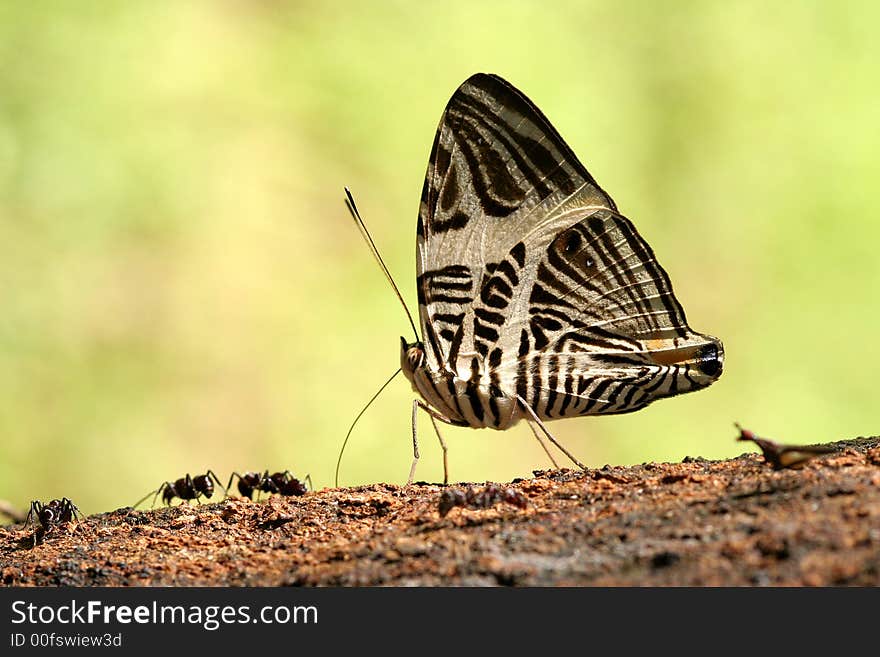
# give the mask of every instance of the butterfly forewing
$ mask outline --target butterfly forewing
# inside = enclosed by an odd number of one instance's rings
[[[456,423],[505,428],[521,417],[518,405],[525,401],[540,418],[635,411],[654,399],[707,386],[721,374],[721,342],[690,330],[667,276],[648,245],[582,165],[540,111],[516,89],[497,76],[478,74],[466,81],[450,99],[436,134],[423,191],[417,231],[417,288],[426,359],[423,372],[406,373],[428,402]]]

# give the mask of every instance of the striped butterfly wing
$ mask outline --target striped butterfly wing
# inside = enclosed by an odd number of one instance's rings
[[[720,375],[721,345],[717,340],[691,331],[667,277],[650,248],[587,171],[540,111],[520,92],[496,75],[477,74],[466,81],[450,99],[437,130],[422,196],[417,233],[417,285],[427,367],[467,381],[468,395],[455,406],[468,425],[504,428],[516,420],[500,412],[492,397],[518,397],[543,418],[632,411],[654,400],[707,385]]]

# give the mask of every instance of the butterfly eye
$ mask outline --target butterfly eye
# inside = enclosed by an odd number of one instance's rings
[[[407,360],[409,365],[413,371],[421,367],[424,361],[424,350],[417,346],[412,346],[407,351]]]

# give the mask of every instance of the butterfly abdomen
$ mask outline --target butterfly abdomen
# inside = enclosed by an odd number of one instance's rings
[[[480,382],[482,377],[474,376],[464,378],[448,371],[433,371],[424,366],[411,371],[404,367],[404,373],[411,381],[414,389],[428,404],[443,415],[445,420],[451,424],[480,428],[507,429],[519,419],[515,397],[505,394],[496,384]]]

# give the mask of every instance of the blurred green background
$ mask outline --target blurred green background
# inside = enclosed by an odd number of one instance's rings
[[[88,514],[130,504],[163,481],[213,468],[224,480],[233,469],[289,469],[320,487],[332,485],[337,452],[351,420],[399,363],[399,335],[409,336],[408,323],[342,204],[342,185],[348,185],[411,308],[415,309],[415,223],[428,154],[442,109],[457,85],[475,71],[498,72],[531,97],[655,249],[694,328],[723,338],[727,353],[724,376],[708,390],[657,403],[637,414],[554,422],[554,434],[589,466],[739,455],[733,421],[784,442],[815,442],[877,433],[878,262],[880,5],[868,2],[457,2],[212,2],[2,2],[0,10],[0,496],[23,508],[32,500],[69,496]],[[343,460],[341,484],[405,481],[411,457],[409,385],[401,376],[363,417]],[[508,480],[549,464],[525,424],[506,432],[447,428],[452,480]],[[439,450],[428,420],[422,417],[420,479],[442,479]]]

